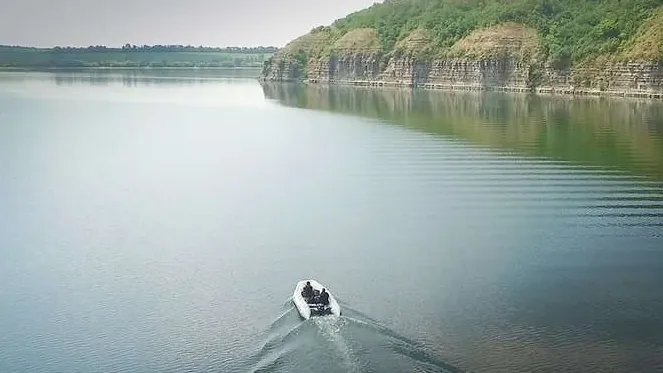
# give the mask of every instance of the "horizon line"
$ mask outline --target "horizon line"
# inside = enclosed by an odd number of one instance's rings
[[[15,48],[47,49],[62,48],[78,48],[103,47],[111,49],[121,49],[128,45],[135,46],[136,48],[160,46],[165,47],[180,47],[187,48],[185,47],[200,48],[217,48],[221,49],[234,48],[272,48],[279,49],[283,47],[272,45],[236,45],[222,46],[204,45],[182,44],[136,44],[128,43],[120,45],[109,45],[105,44],[89,45],[50,45],[52,46],[39,45],[4,44],[0,42],[0,48],[4,47]]]

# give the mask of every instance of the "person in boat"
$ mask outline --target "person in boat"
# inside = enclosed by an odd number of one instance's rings
[[[311,299],[314,295],[314,292],[309,280],[307,282],[302,291],[302,296],[307,300]]]
[[[321,293],[320,294],[318,299],[318,303],[320,303],[326,306],[327,305],[329,305],[329,293],[327,293],[325,288],[323,288]]]

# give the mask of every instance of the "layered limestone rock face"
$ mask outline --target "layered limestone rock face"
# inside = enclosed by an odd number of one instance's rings
[[[574,93],[617,93],[639,95],[663,95],[663,63],[651,62],[657,55],[663,55],[661,49],[652,49],[648,28],[640,34],[647,36],[642,42],[635,38],[620,60],[608,57],[560,69],[545,58],[536,30],[519,24],[507,23],[490,28],[477,30],[445,50],[435,45],[427,30],[417,29],[398,42],[388,54],[383,51],[376,30],[367,28],[351,30],[343,35],[335,34],[333,29],[324,29],[295,40],[274,56],[265,69],[263,76],[267,81],[302,80],[314,83],[340,83],[477,90],[496,90]],[[642,28],[661,27],[655,22],[659,17],[663,22],[663,10],[660,16]]]
[[[413,31],[404,39],[396,44],[394,50],[394,55],[388,62],[385,71],[380,75],[380,79],[402,85],[414,86],[428,82],[434,63],[431,61],[434,48],[430,35],[426,30],[418,29]]]
[[[527,88],[534,84],[530,78],[529,70],[531,65],[522,63],[510,58],[500,60],[496,59],[480,60],[476,60],[460,59],[436,61],[433,66],[429,79],[432,84],[455,85],[466,85],[484,88],[491,87],[504,87]]]
[[[308,78],[308,72],[310,69],[311,61],[316,58],[320,59],[328,45],[336,39],[337,35],[329,28],[321,28],[298,38],[287,44],[284,48],[280,50],[266,63],[262,73],[262,79],[270,81],[286,81],[303,80]]]
[[[407,37],[395,46],[395,55],[389,59],[385,69],[381,71],[380,67],[384,62],[381,58],[377,36],[374,30],[368,29],[356,30],[347,34],[337,42],[330,57],[313,61],[309,65],[308,80],[312,82],[383,82],[397,85],[414,86],[426,85],[455,86],[465,86],[479,89],[498,86],[526,89],[535,84],[532,69],[539,47],[536,32],[521,25],[508,24],[477,31],[454,45],[441,59],[430,56],[435,49],[426,30],[415,30]],[[350,47],[345,38],[363,40],[361,44],[355,43]]]
[[[325,82],[363,80],[371,81],[377,79],[379,75],[380,57],[378,53],[353,53],[348,55],[332,56],[326,60],[317,60],[310,65],[309,74],[309,81],[314,82],[320,81]]]
[[[324,53],[322,58],[314,58],[309,61],[308,80],[315,82],[320,81],[327,82],[353,80],[376,80],[380,72],[381,48],[377,33],[374,29],[353,29],[341,37]]]
[[[296,81],[302,79],[301,68],[294,60],[287,58],[280,58],[277,60],[273,60],[271,64],[264,69],[262,79],[269,81]]]
[[[396,47],[396,51],[404,54],[391,60],[381,78],[401,84],[413,86],[429,85],[447,87],[457,87],[464,86],[470,89],[485,89],[491,87],[508,87],[526,89],[535,85],[540,78],[533,73],[538,70],[539,42],[535,31],[518,24],[505,24],[491,28],[477,31],[458,42],[443,55],[428,62],[424,58],[428,56],[432,48],[430,39],[423,30],[417,30]]]
[[[389,62],[385,71],[380,75],[380,79],[403,85],[414,85],[423,84],[428,81],[432,66],[432,63],[426,61],[422,61],[412,56],[408,55],[400,58],[392,58]]]
[[[385,73],[381,75],[382,79],[401,85],[420,86],[432,85],[446,87],[456,87],[465,86],[469,88],[483,89],[491,87],[509,87],[526,89],[533,84],[530,70],[533,66],[511,59],[496,60],[492,59],[483,60],[457,59],[450,59],[436,60],[430,63],[407,58],[391,61]]]
[[[575,69],[571,75],[572,84],[574,87],[598,90],[601,91],[620,91],[663,92],[663,65],[659,63],[643,62],[607,63],[599,66],[583,67]]]

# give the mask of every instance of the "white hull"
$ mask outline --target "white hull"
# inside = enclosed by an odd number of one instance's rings
[[[307,281],[309,281],[314,290],[322,291],[323,287],[321,284],[314,280],[303,280],[298,282],[298,283],[293,294],[293,302],[301,316],[305,319],[309,319],[312,314],[311,308],[310,307],[304,298],[301,293]],[[325,289],[329,294],[329,303],[331,314],[336,316],[340,316],[340,307],[335,299],[329,290],[330,289]]]

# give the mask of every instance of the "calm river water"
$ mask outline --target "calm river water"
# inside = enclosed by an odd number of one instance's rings
[[[250,73],[169,71],[53,72],[2,72],[0,80],[0,372],[455,372],[461,370],[477,372],[663,372],[663,103],[647,101],[309,86],[258,83]],[[343,317],[301,320],[289,300],[297,280],[311,277],[323,283],[341,302]]]

